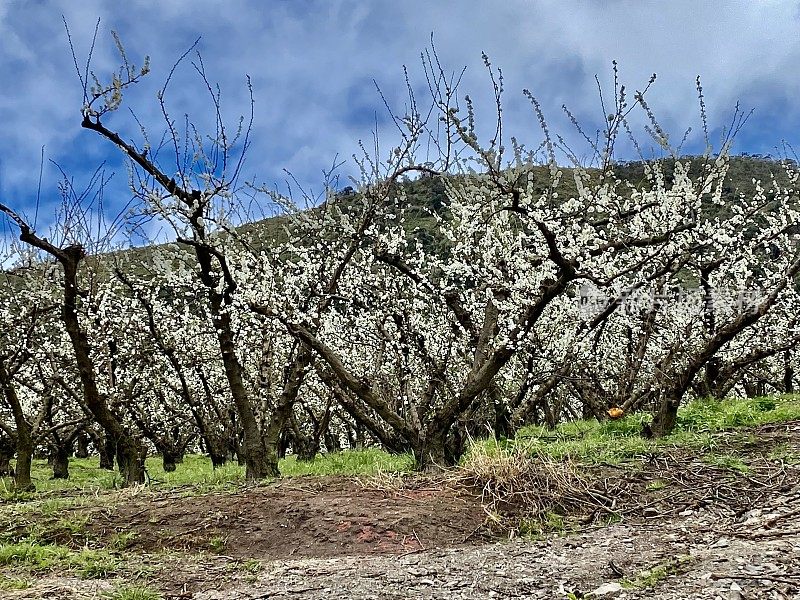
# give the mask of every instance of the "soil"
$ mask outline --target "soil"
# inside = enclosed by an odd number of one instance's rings
[[[169,599],[198,600],[289,598],[546,598],[779,599],[800,598],[800,466],[782,456],[800,456],[800,421],[719,435],[715,440],[715,456],[742,458],[748,469],[709,460],[699,451],[684,451],[657,457],[643,457],[629,466],[597,465],[566,477],[541,479],[548,486],[530,493],[540,499],[537,509],[561,512],[561,529],[520,539],[517,529],[497,526],[519,521],[522,503],[480,495],[481,489],[463,481],[414,477],[401,479],[300,478],[234,492],[186,496],[174,492],[119,495],[119,505],[91,508],[84,543],[103,545],[115,539],[131,539],[123,553],[128,563],[119,576],[97,582],[56,575],[38,578],[28,590],[0,592],[1,598],[97,598],[123,582],[147,585]]]
[[[89,532],[104,537],[114,534],[134,533],[135,537],[126,549],[151,552],[165,549],[216,552],[234,558],[274,559],[292,557],[326,557],[348,555],[399,554],[431,547],[443,547],[464,544],[468,537],[477,536],[485,518],[479,497],[467,490],[455,490],[428,479],[399,480],[401,488],[382,487],[376,482],[334,477],[318,478],[289,479],[273,485],[232,493],[136,500],[110,510],[98,510],[90,519]]]

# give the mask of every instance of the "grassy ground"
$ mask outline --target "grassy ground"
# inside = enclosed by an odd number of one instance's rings
[[[522,428],[514,439],[506,440],[491,439],[475,441],[465,460],[476,453],[490,455],[507,452],[524,452],[531,455],[596,464],[606,463],[615,464],[634,457],[651,454],[670,448],[692,448],[713,453],[718,439],[714,434],[720,431],[800,419],[800,396],[788,396],[718,401],[712,400],[697,400],[689,403],[679,411],[678,424],[673,434],[658,441],[641,438],[642,425],[650,415],[636,414],[610,421],[583,420],[565,423],[552,430],[542,427],[531,426]],[[281,472],[285,477],[338,475],[345,476],[372,475],[383,473],[410,473],[414,467],[411,455],[392,455],[375,448],[320,455],[312,462],[301,462],[290,456],[279,463]],[[34,460],[32,475],[37,491],[30,494],[15,494],[10,478],[0,478],[0,500],[28,500],[54,494],[90,494],[121,487],[118,472],[99,469],[97,457],[70,460],[70,478],[66,480],[51,480],[52,471],[44,460]],[[147,459],[147,470],[152,487],[169,489],[189,486],[197,493],[213,490],[235,489],[244,483],[244,468],[233,462],[214,470],[206,456],[188,455],[173,473],[164,472],[159,456]],[[736,465],[734,458],[722,455],[718,460]],[[786,448],[786,455],[791,461],[793,449]]]
[[[685,502],[675,494],[689,495],[693,486],[698,490],[716,489],[716,496],[744,497],[744,486],[784,477],[787,469],[800,465],[800,452],[795,442],[794,427],[779,427],[780,423],[800,420],[800,395],[721,401],[698,399],[680,409],[677,427],[672,434],[660,439],[644,439],[641,434],[643,425],[650,416],[637,414],[610,421],[583,420],[563,424],[552,430],[541,427],[525,427],[512,439],[475,440],[462,460],[458,473],[461,480],[481,490],[484,507],[497,529],[525,535],[536,535],[574,529],[575,524],[567,525],[567,519],[582,505],[592,505],[604,522],[620,519],[623,512],[634,513],[648,502],[668,511],[677,506],[707,503],[708,497],[691,498]]]
[[[565,459],[586,464],[616,464],[632,458],[659,453],[674,448],[692,448],[713,454],[720,438],[714,434],[722,431],[800,419],[800,395],[749,399],[737,399],[721,401],[704,399],[690,402],[679,411],[677,427],[671,435],[657,440],[646,439],[641,436],[642,426],[651,416],[644,414],[633,414],[618,420],[609,420],[601,423],[593,419],[565,423],[552,430],[542,427],[523,427],[512,440],[481,440],[475,442],[465,460],[477,454],[491,455],[520,452],[535,456],[544,456],[558,460]],[[791,449],[787,448],[787,454],[791,459]]]
[[[105,579],[119,576],[135,580],[112,588],[102,597],[111,600],[154,600],[162,597],[150,588],[134,582],[148,569],[139,561],[132,562],[126,549],[132,540],[127,533],[116,534],[110,541],[94,539],[86,530],[87,518],[79,516],[81,509],[135,501],[138,495],[151,495],[173,491],[190,495],[241,489],[245,482],[244,468],[233,462],[215,470],[206,456],[188,455],[173,473],[164,472],[160,457],[151,457],[146,462],[151,484],[144,488],[119,489],[119,473],[99,469],[97,457],[71,460],[69,480],[51,480],[52,471],[45,460],[34,460],[32,475],[38,491],[30,493],[15,493],[9,478],[0,480],[0,592],[26,589],[41,575],[55,572],[83,579]],[[414,460],[408,455],[393,455],[374,449],[324,454],[311,462],[297,461],[293,456],[281,461],[280,468],[285,477],[334,475],[349,476],[411,472]]]
[[[581,420],[562,424],[553,430],[532,426],[522,428],[513,440],[480,440],[474,442],[470,454],[491,454],[522,451],[531,455],[596,464],[605,463],[616,464],[621,461],[675,447],[692,448],[713,453],[718,439],[714,434],[720,431],[800,419],[800,396],[788,396],[718,401],[712,400],[697,400],[689,403],[679,411],[678,426],[673,434],[660,440],[649,440],[641,437],[642,425],[650,416],[636,413],[614,421]],[[383,473],[410,473],[414,467],[411,455],[391,455],[376,448],[320,455],[312,462],[301,462],[290,456],[279,463],[281,472],[285,477],[338,475],[345,476],[372,475]],[[51,480],[52,471],[44,460],[34,460],[32,475],[37,491],[31,494],[15,494],[10,478],[0,478],[0,500],[30,500],[51,494],[89,494],[120,487],[119,473],[99,468],[97,457],[70,460],[70,478],[66,480]],[[149,458],[146,464],[151,486],[158,488],[175,488],[189,486],[197,493],[213,490],[235,489],[244,483],[244,468],[233,462],[214,470],[206,456],[188,455],[173,473],[164,472],[159,456]],[[734,459],[722,455],[719,462],[736,464]],[[796,449],[786,448],[786,455],[791,460]]]
[[[146,464],[151,483],[148,487],[118,490],[118,474],[99,469],[97,458],[71,460],[69,480],[50,480],[51,472],[45,461],[35,461],[33,476],[38,491],[28,494],[15,494],[8,479],[0,481],[0,590],[24,589],[43,574],[56,573],[108,582],[124,580],[108,590],[105,597],[120,600],[150,600],[161,597],[145,585],[147,567],[142,558],[130,552],[133,533],[119,531],[100,538],[91,533],[83,509],[112,508],[123,503],[159,498],[239,490],[244,483],[244,469],[234,463],[215,470],[206,457],[188,456],[174,473],[164,473],[159,457],[150,458]],[[553,464],[579,469],[581,465],[614,465],[630,471],[642,466],[642,458],[679,453],[711,468],[742,476],[759,467],[735,450],[744,446],[757,447],[763,442],[756,431],[745,428],[800,419],[800,395],[719,402],[708,400],[691,402],[680,411],[676,433],[661,440],[644,440],[640,434],[646,415],[631,415],[616,421],[580,421],[564,424],[553,430],[539,427],[524,427],[513,440],[476,440],[456,472],[486,470],[478,475],[498,488],[511,481],[521,461],[553,469]],[[354,476],[412,472],[413,460],[409,455],[392,455],[373,449],[323,455],[311,462],[300,462],[291,457],[281,462],[280,469],[285,476]],[[530,528],[532,532],[565,529],[564,516],[544,508]],[[789,464],[800,464],[800,453],[794,443],[771,445],[769,458]],[[648,481],[646,490],[669,498],[671,483],[658,477]],[[549,476],[565,477],[559,466]],[[506,468],[509,478],[504,482],[502,469]]]
[[[312,462],[297,461],[293,456],[280,461],[280,471],[285,477],[336,475],[347,476],[370,475],[388,472],[410,472],[413,467],[413,460],[410,455],[391,455],[376,448],[320,455]],[[0,500],[27,500],[51,493],[69,493],[89,494],[120,487],[121,480],[118,472],[100,469],[97,456],[85,459],[70,459],[70,478],[66,480],[51,480],[52,470],[45,460],[33,460],[32,478],[37,489],[35,493],[15,494],[10,478],[0,478]],[[196,493],[214,490],[234,489],[245,482],[244,467],[232,462],[214,470],[208,457],[189,454],[173,473],[164,472],[160,457],[148,458],[146,464],[151,486],[158,488],[172,488],[191,486]]]

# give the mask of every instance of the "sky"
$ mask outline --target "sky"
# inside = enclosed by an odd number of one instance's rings
[[[103,120],[130,140],[142,142],[129,107],[155,140],[165,128],[156,95],[177,59],[196,41],[210,81],[221,86],[223,116],[233,128],[239,115],[249,113],[248,76],[253,85],[255,120],[244,171],[246,179],[287,193],[287,181],[295,181],[312,194],[323,191],[323,173],[336,162],[342,188],[357,168],[351,157],[362,139],[370,148],[376,127],[383,150],[397,141],[377,86],[394,112],[402,115],[406,106],[404,66],[418,99],[424,97],[425,81],[420,55],[433,42],[446,71],[466,70],[458,94],[474,98],[479,135],[493,131],[492,87],[480,56],[483,51],[504,75],[504,127],[506,134],[536,147],[542,136],[536,116],[521,90],[528,89],[539,100],[551,131],[562,135],[581,153],[580,137],[560,109],[565,103],[589,132],[603,119],[596,76],[609,101],[613,88],[612,60],[619,65],[620,80],[631,91],[643,88],[653,72],[659,76],[648,93],[649,104],[673,140],[680,140],[687,127],[701,131],[695,77],[701,76],[713,143],[718,141],[737,104],[753,113],[736,140],[733,153],[773,154],[785,140],[800,150],[800,76],[800,2],[765,0],[580,1],[486,0],[160,0],[0,0],[0,200],[32,217],[40,193],[39,223],[46,222],[56,203],[61,169],[81,188],[100,165],[112,178],[105,192],[105,210],[112,215],[129,201],[127,168],[117,147],[80,127],[83,94],[62,21],[67,21],[79,62],[85,63],[98,17],[101,23],[91,69],[103,80],[120,64],[110,31],[117,31],[132,62],[139,65],[148,54],[153,71],[138,86],[125,94],[123,108]],[[180,120],[184,114],[208,133],[215,117],[205,86],[191,66],[193,54],[176,69],[165,100],[169,113]],[[702,152],[702,135],[693,135],[686,148]],[[654,146],[640,130],[644,145]],[[42,150],[45,156],[39,189]]]

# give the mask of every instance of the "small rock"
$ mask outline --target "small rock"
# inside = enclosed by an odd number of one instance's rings
[[[595,597],[611,595],[615,595],[621,592],[623,588],[621,584],[617,582],[610,582],[602,585],[597,588],[588,594],[590,596]]]
[[[751,575],[758,575],[763,573],[764,569],[762,566],[750,564],[745,564],[740,568],[745,572]]]
[[[729,589],[728,600],[742,600],[743,596],[741,592],[742,588],[735,582],[732,582]]]

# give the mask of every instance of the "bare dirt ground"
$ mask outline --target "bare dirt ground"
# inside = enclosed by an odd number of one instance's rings
[[[215,551],[237,559],[255,558],[264,559],[339,556],[343,555],[400,554],[421,549],[426,546],[451,546],[463,544],[468,536],[480,529],[485,516],[477,496],[464,490],[459,492],[432,480],[415,479],[405,482],[399,490],[381,486],[376,482],[330,477],[294,479],[234,494],[226,493],[190,497],[147,500],[98,512],[92,520],[91,529],[100,534],[132,532],[137,533],[128,549],[152,552],[156,550]]]
[[[97,598],[124,579],[159,590],[165,598],[201,600],[288,598],[551,598],[778,599],[800,598],[800,466],[780,458],[777,448],[792,456],[800,452],[800,423],[796,422],[719,437],[718,455],[742,457],[749,468],[742,470],[701,459],[688,451],[670,456],[644,457],[631,468],[599,464],[588,479],[568,480],[561,492],[567,509],[562,530],[543,534],[537,539],[513,539],[487,522],[486,501],[477,490],[451,481],[420,478],[372,480],[333,478],[296,479],[233,493],[196,496],[144,495],[117,506],[91,508],[87,536],[96,543],[132,533],[124,554],[128,564],[118,577],[97,582],[57,576],[40,577],[28,590],[2,592],[4,598]],[[610,515],[621,520],[608,525]]]

